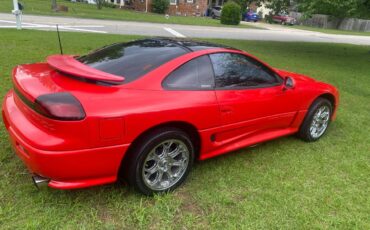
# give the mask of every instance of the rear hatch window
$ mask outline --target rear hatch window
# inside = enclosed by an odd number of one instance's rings
[[[124,77],[124,84],[135,80],[165,63],[188,52],[175,44],[162,41],[160,40],[148,39],[146,40],[142,40],[126,43],[119,43],[104,47],[94,51],[86,55],[78,57],[77,60],[84,64],[96,69],[102,71],[115,75]]]

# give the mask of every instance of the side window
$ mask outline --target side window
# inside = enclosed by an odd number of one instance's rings
[[[175,70],[170,74],[168,76],[163,82],[163,87],[167,89],[190,90],[205,90],[214,88],[214,79],[212,66],[209,57],[206,55],[199,57],[189,61],[181,66]]]
[[[212,62],[215,76],[216,88],[237,88],[258,87],[271,86],[280,84],[281,80],[275,73],[266,67],[261,63],[251,58],[244,55],[232,53],[218,53],[209,55]]]

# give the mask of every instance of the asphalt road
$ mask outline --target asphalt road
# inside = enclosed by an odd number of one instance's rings
[[[45,30],[55,30],[55,25],[58,24],[61,30],[67,31],[99,33],[120,34],[125,34],[151,36],[186,37],[209,38],[241,39],[248,40],[286,41],[287,42],[294,41],[317,42],[340,43],[344,43],[362,45],[370,45],[370,36],[336,35],[302,30],[276,25],[270,25],[259,23],[252,25],[258,25],[266,29],[253,29],[241,28],[219,27],[196,26],[186,25],[164,24],[120,21],[108,20],[88,19],[48,16],[23,15],[23,28]],[[0,14],[0,37],[1,35],[1,28],[15,28],[15,16],[11,14]]]

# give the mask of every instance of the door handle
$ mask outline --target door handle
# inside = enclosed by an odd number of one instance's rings
[[[221,113],[231,113],[233,110],[231,106],[221,106],[220,109]]]

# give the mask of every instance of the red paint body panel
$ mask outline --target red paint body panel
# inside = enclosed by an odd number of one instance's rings
[[[14,150],[27,166],[30,172],[46,177],[52,178],[53,187],[60,188],[64,188],[64,184],[70,188],[78,188],[91,186],[100,181],[103,183],[114,182],[116,179],[121,160],[129,145],[127,144],[118,145],[96,148],[86,148],[75,150],[66,150],[62,151],[44,150],[34,147],[39,143],[56,141],[61,139],[49,135],[47,138],[40,129],[32,125],[18,108],[14,101],[15,95],[11,90],[5,98],[3,105],[3,115],[10,137],[11,142]],[[36,140],[22,138],[23,135],[35,136]],[[22,129],[17,125],[14,121],[22,123]],[[72,129],[71,132],[79,131]]]
[[[280,22],[281,24],[281,22],[290,23],[294,24],[296,21],[294,18],[288,15],[273,15],[272,18],[272,20],[276,22]]]
[[[231,52],[252,56],[242,51],[218,48],[187,53],[162,65],[136,80],[127,84],[107,86],[80,81],[64,75],[45,63],[41,63],[17,66],[13,72],[13,85],[31,104],[40,95],[62,92],[68,92],[78,99],[87,115],[82,121],[59,121],[44,117],[36,112],[12,90],[6,96],[3,105],[3,118],[10,135],[11,142],[17,154],[32,172],[51,179],[49,186],[54,188],[67,189],[78,188],[114,182],[125,154],[131,143],[148,130],[156,126],[172,122],[181,122],[192,126],[197,130],[201,140],[199,159],[205,159],[268,140],[297,132],[309,107],[316,98],[324,94],[334,95],[336,109],[338,104],[338,92],[333,86],[314,80],[302,75],[281,70],[270,68],[283,78],[289,76],[294,79],[295,85],[293,89],[284,89],[283,85],[266,88],[235,90],[206,90],[202,91],[180,90],[164,90],[161,82],[175,69],[190,60],[202,55],[220,52]],[[59,68],[59,61],[64,62],[63,57],[53,57],[48,60],[54,67]],[[89,71],[82,70],[81,76],[89,75]],[[91,78],[97,79],[103,77],[99,74]],[[79,67],[73,67],[73,71],[79,71]]]

